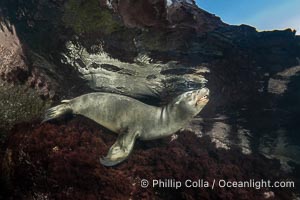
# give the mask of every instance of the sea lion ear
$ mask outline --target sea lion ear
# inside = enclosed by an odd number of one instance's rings
[[[180,104],[180,103],[182,99],[183,98],[178,98],[174,104],[176,105]]]
[[[175,100],[175,103],[173,104],[177,105],[180,104],[183,98],[185,98],[185,96],[183,95],[178,96]]]

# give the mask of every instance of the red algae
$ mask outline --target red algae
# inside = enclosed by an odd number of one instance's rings
[[[150,182],[155,179],[172,179],[183,183],[187,180],[203,180],[211,182],[215,179],[217,181],[221,179],[243,181],[252,179],[259,180],[263,179],[272,181],[283,180],[285,175],[280,171],[280,163],[275,160],[270,160],[258,155],[244,155],[237,149],[225,150],[217,149],[208,137],[199,138],[192,133],[186,131],[180,134],[177,140],[170,142],[170,138],[152,141],[137,141],[133,154],[125,162],[115,167],[103,167],[99,161],[100,156],[105,156],[109,148],[116,139],[116,135],[88,119],[77,117],[69,121],[56,122],[40,124],[36,123],[19,125],[13,131],[7,143],[7,152],[11,152],[4,161],[9,170],[10,191],[12,199],[146,199],[265,199],[263,194],[269,190],[265,188],[257,190],[253,188],[225,188],[215,187],[214,189],[202,187],[189,188],[185,187],[176,188],[161,188],[153,187],[143,188],[139,185],[142,179],[146,179]],[[276,195],[269,199],[291,199],[292,190],[282,188],[272,190]]]

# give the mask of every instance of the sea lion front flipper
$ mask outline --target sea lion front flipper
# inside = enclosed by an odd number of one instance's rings
[[[134,132],[136,133],[128,133],[120,134],[117,140],[110,148],[106,157],[102,158],[100,158],[100,163],[105,166],[113,166],[118,164],[125,160],[128,157],[132,150],[135,142],[136,137],[139,135],[139,132]]]

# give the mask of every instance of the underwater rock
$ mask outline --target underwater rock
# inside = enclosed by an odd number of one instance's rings
[[[28,67],[26,63],[25,56],[22,47],[22,45],[18,37],[14,26],[10,26],[0,21],[0,39],[1,43],[0,48],[0,58],[1,56],[0,65],[0,75],[1,79],[11,82],[14,81],[18,81],[22,82],[26,78],[28,71]]]
[[[252,27],[246,25],[236,26],[231,26],[224,23],[217,17],[197,7],[194,1],[166,1],[162,0],[154,1],[107,1],[87,0],[77,1],[72,0],[58,1],[31,1],[26,4],[15,1],[4,1],[0,4],[3,18],[16,26],[16,32],[20,38],[21,43],[33,52],[36,52],[52,65],[46,68],[55,69],[53,74],[47,76],[55,80],[53,84],[58,81],[56,75],[64,80],[57,85],[66,85],[70,88],[84,87],[86,89],[116,92],[139,98],[143,96],[151,96],[163,101],[176,93],[203,86],[207,79],[215,97],[211,107],[217,108],[212,114],[221,114],[215,111],[221,109],[225,103],[227,108],[231,103],[246,104],[250,97],[265,95],[269,79],[275,74],[297,65],[296,59],[299,55],[299,39],[292,30],[268,32],[258,32]],[[206,67],[210,73],[196,73]],[[177,74],[177,69],[182,69],[181,74]],[[114,70],[102,66],[113,66]],[[60,93],[58,99],[62,96],[70,96]],[[65,92],[66,88],[58,88]],[[77,83],[68,79],[77,80]],[[40,66],[34,69],[44,68]],[[264,76],[269,73],[269,77]]]
[[[270,78],[268,84],[268,92],[270,93],[279,94],[283,94],[288,88],[288,84],[293,76],[296,76],[300,71],[300,65],[298,65],[285,70],[274,75],[275,78]]]
[[[17,35],[15,27],[7,22],[0,21],[0,143],[1,143],[9,129],[13,127],[16,123],[27,121],[39,116],[47,103],[42,100],[39,95],[39,92],[25,86],[24,83],[27,82],[30,72],[28,64],[22,44]]]
[[[112,58],[105,52],[103,50],[97,53],[90,54],[83,46],[77,46],[70,41],[67,45],[68,53],[64,55],[66,64],[72,63],[81,75],[83,79],[87,80],[89,87],[96,91],[102,91],[113,92],[123,94],[137,98],[150,97],[154,97],[161,99],[166,92],[171,92],[175,94],[179,92],[200,88],[204,86],[207,81],[204,76],[204,74],[210,71],[202,66],[192,66],[180,64],[174,61],[164,63],[156,61],[156,63],[146,55],[139,54],[134,60],[134,63],[125,62]],[[100,50],[104,48],[100,46],[98,46]]]
[[[36,53],[22,43],[16,30],[16,27],[8,21],[2,20],[0,15],[0,58],[0,112],[0,143],[5,137],[5,136],[15,124],[39,118],[43,113],[45,109],[49,108],[52,101],[63,95],[68,96],[72,91],[68,90],[66,93],[64,90],[64,86],[69,88],[70,84],[66,83],[65,78],[58,72],[59,70],[55,64],[44,57]],[[80,91],[77,86],[73,87],[76,92]],[[79,82],[73,78],[72,83]],[[66,68],[62,71],[68,71]],[[80,86],[79,87],[84,88],[84,86]]]
[[[280,171],[280,163],[275,160],[270,160],[257,154],[247,155],[242,154],[238,149],[225,150],[217,149],[208,137],[198,138],[194,133],[186,131],[179,134],[178,138],[170,143],[170,138],[146,142],[138,142],[134,152],[128,160],[116,167],[110,168],[105,167],[99,163],[99,157],[105,154],[110,146],[115,140],[115,135],[92,121],[81,117],[76,118],[62,123],[46,123],[41,125],[37,123],[27,124],[22,124],[14,130],[8,141],[5,157],[2,163],[2,172],[6,172],[7,179],[10,183],[5,195],[11,195],[16,199],[35,199],[40,197],[45,199],[139,199],[143,198],[168,199],[180,198],[185,199],[225,199],[229,198],[250,199],[265,199],[266,193],[270,192],[274,193],[274,199],[290,199],[293,194],[292,188],[280,188],[270,191],[264,188],[258,190],[253,188],[236,188],[228,189],[217,187],[213,190],[205,187],[188,188],[184,187],[178,189],[153,187],[145,188],[140,187],[140,180],[145,179],[151,181],[155,179],[166,179],[170,178],[183,182],[188,179],[193,180],[203,179],[209,181],[216,179],[237,180],[264,179],[273,181],[278,180],[288,180],[289,176]]]
[[[54,98],[56,86],[52,78],[45,73],[45,70],[51,71],[47,61],[39,62],[35,58],[34,60],[27,57],[27,53],[24,49],[20,40],[16,32],[15,26],[12,25],[8,22],[0,22],[0,58],[0,117],[0,143],[7,133],[15,124],[31,120],[40,117],[44,109],[51,105],[49,99]],[[29,64],[32,60],[33,64]]]

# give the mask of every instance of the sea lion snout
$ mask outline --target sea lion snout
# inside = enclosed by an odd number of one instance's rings
[[[197,94],[200,98],[206,96],[210,95],[209,94],[209,89],[207,88],[202,88],[199,90],[197,90]]]
[[[196,95],[196,99],[197,99],[196,103],[196,107],[198,105],[205,105],[209,100],[209,89],[207,88],[203,88],[199,90],[197,90]]]

